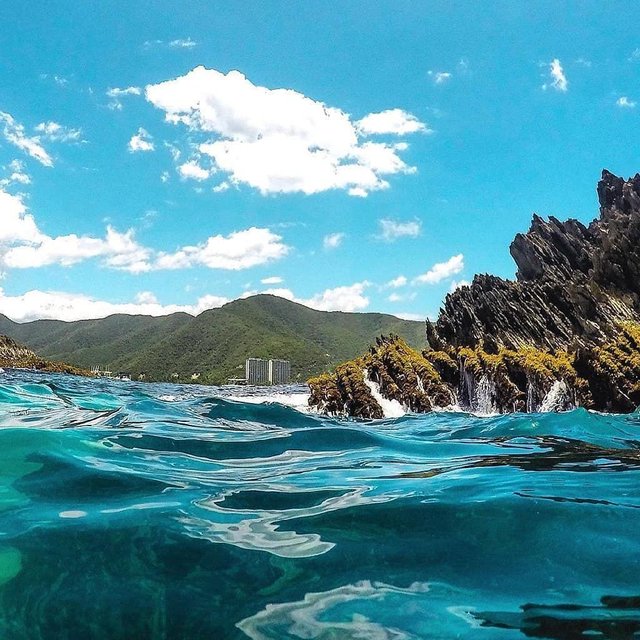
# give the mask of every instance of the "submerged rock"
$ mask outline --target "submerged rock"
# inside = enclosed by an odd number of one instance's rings
[[[547,221],[534,214],[529,232],[517,235],[509,248],[518,268],[514,282],[489,275],[476,275],[471,283],[448,294],[436,323],[427,322],[426,333],[428,348],[420,355],[396,337],[381,337],[366,356],[337,367],[335,372],[312,379],[310,404],[323,412],[367,418],[384,417],[380,398],[395,401],[409,411],[422,412],[456,403],[463,408],[481,413],[558,410],[581,406],[598,410],[621,412],[633,411],[640,403],[640,174],[626,181],[604,170],[597,190],[600,203],[600,216],[587,227],[575,219],[562,222],[551,216]]]

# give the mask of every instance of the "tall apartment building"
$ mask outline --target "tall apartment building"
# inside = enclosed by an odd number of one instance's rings
[[[276,385],[283,384],[288,384],[290,381],[290,362],[285,360],[267,360],[256,358],[247,358],[245,364],[245,369],[246,383],[250,385],[257,385],[272,384]]]
[[[291,371],[290,362],[285,360],[269,360],[269,378],[270,384],[276,385],[283,384],[288,384],[290,381],[290,373]]]
[[[245,365],[245,372],[247,384],[252,385],[260,385],[269,383],[269,361],[257,358],[247,358]]]

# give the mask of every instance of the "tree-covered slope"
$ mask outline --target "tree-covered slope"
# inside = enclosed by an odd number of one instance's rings
[[[102,319],[73,322],[45,321],[17,324],[0,315],[0,331],[23,342],[40,354],[82,366],[107,366],[115,371],[126,371],[136,375],[146,371],[148,379],[168,379],[176,372],[181,380],[188,380],[193,373],[199,373],[201,382],[221,383],[230,377],[243,377],[246,357],[282,358],[291,361],[293,378],[303,381],[363,352],[380,334],[399,334],[411,345],[419,348],[424,346],[424,326],[422,322],[405,321],[389,315],[372,313],[321,312],[272,295],[259,295],[229,303],[218,309],[209,310],[194,318],[185,314],[174,314],[160,318],[118,315]]]

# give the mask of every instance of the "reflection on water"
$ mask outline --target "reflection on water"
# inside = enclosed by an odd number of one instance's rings
[[[605,416],[579,410],[564,414],[477,417],[459,413],[442,413],[363,423],[298,412],[304,388],[271,389],[262,404],[259,389],[239,402],[225,389],[96,381],[13,372],[2,376],[0,401],[0,637],[9,639],[88,638],[342,639],[467,638],[640,638],[640,509],[640,462],[639,415]]]

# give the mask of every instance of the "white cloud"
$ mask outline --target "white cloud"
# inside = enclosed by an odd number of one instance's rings
[[[35,131],[51,142],[76,142],[80,141],[82,133],[80,129],[75,129],[66,127],[54,121],[49,121],[40,123],[35,127]]]
[[[555,58],[549,64],[549,71],[551,78],[551,84],[546,83],[542,85],[543,91],[550,87],[557,91],[566,92],[568,88],[568,82],[559,59]]]
[[[443,84],[448,81],[452,78],[452,73],[448,72],[437,72],[432,70],[428,70],[428,75],[432,77],[435,84]]]
[[[189,268],[195,266],[204,266],[214,269],[240,270],[270,262],[284,257],[290,248],[283,243],[281,237],[264,228],[252,228],[234,232],[226,236],[219,235],[210,237],[199,245],[179,248],[175,253],[157,252],[138,243],[135,239],[133,229],[122,233],[108,226],[104,238],[74,234],[52,237],[40,231],[33,216],[27,210],[21,198],[0,189],[0,217],[4,223],[0,227],[0,266],[18,269],[35,268],[55,264],[70,266],[89,259],[101,258],[103,266],[132,273],[139,273],[153,270]]]
[[[225,181],[223,181],[223,182],[213,187],[212,190],[215,193],[221,193],[227,191],[230,187],[229,183]]]
[[[27,185],[31,183],[31,178],[26,172],[24,163],[19,160],[15,159],[10,162],[8,166],[2,168],[9,171],[9,175],[6,177],[0,180],[0,188],[15,184]]]
[[[371,113],[355,123],[358,129],[365,135],[376,134],[391,134],[402,135],[419,132],[431,133],[432,131],[425,124],[421,122],[413,115],[398,108],[394,108],[377,113]]]
[[[402,237],[419,237],[421,230],[421,222],[416,219],[412,221],[405,221],[403,222],[391,219],[380,219],[378,222],[380,228],[380,232],[377,238],[387,242],[392,242]]]
[[[12,195],[0,189],[0,217],[2,220],[0,227],[0,257],[3,246],[18,242],[37,242],[45,236],[40,232],[32,215],[28,213],[26,207],[19,196]]]
[[[371,284],[365,281],[346,286],[341,286],[331,289],[327,289],[323,292],[315,295],[311,298],[304,300],[297,300],[302,304],[318,310],[329,311],[334,311],[355,312],[366,308],[369,304],[369,300],[364,294],[365,289]]]
[[[402,319],[412,321],[426,321],[428,314],[419,314],[407,312],[408,313],[394,313],[395,316]]]
[[[464,261],[463,254],[459,254],[452,257],[445,262],[434,264],[426,273],[415,278],[414,283],[436,284],[448,278],[461,272],[464,268]]]
[[[330,234],[326,235],[323,239],[323,246],[325,250],[335,249],[340,246],[342,242],[345,237],[345,233],[341,232],[337,232]]]
[[[394,303],[398,302],[411,301],[415,299],[417,295],[415,292],[404,294],[399,294],[394,292],[389,295],[387,299],[390,302]]]
[[[151,269],[148,261],[151,252],[137,243],[134,238],[132,229],[122,234],[108,226],[105,238],[99,238],[70,234],[65,236],[51,237],[42,234],[38,237],[31,240],[29,244],[12,247],[5,250],[2,256],[2,263],[9,268],[35,268],[57,264],[64,266],[70,266],[89,259],[99,257],[104,258],[105,265],[115,269],[138,273]]]
[[[401,275],[396,278],[391,280],[384,285],[384,288],[397,288],[402,287],[406,285],[408,281],[406,277]]]
[[[138,130],[137,134],[133,135],[128,144],[128,148],[130,152],[146,152],[153,151],[155,147],[152,141],[152,137],[144,128],[140,127]]]
[[[626,96],[622,96],[616,101],[616,105],[619,107],[624,108],[635,108],[636,106],[636,102],[631,100]]]
[[[221,296],[207,295],[200,298],[192,305],[161,305],[151,292],[142,292],[137,295],[135,302],[125,303],[114,303],[79,294],[51,291],[32,290],[21,295],[9,296],[0,288],[0,307],[3,313],[16,322],[25,322],[38,319],[55,319],[67,321],[100,318],[115,314],[138,314],[154,316],[160,316],[178,312],[183,312],[196,315],[207,309],[220,307],[230,300]]]
[[[273,277],[268,277],[261,280],[261,283],[267,285],[272,285],[281,284],[284,280],[280,277],[276,276],[271,276]]]
[[[217,168],[227,173],[231,182],[248,184],[264,194],[299,192],[311,194],[333,189],[342,189],[357,197],[390,186],[384,176],[412,171],[397,154],[406,148],[380,143],[361,143],[362,132],[346,113],[289,89],[271,89],[255,85],[236,70],[226,74],[199,66],[185,75],[162,83],[145,87],[147,100],[163,111],[168,122],[187,126],[192,134],[198,132],[207,138],[198,149],[213,160]],[[416,129],[421,123],[403,111],[404,126]]]
[[[153,268],[160,269],[179,269],[197,265],[202,265],[212,268],[238,270],[264,264],[284,257],[289,252],[289,247],[283,243],[281,237],[273,233],[268,229],[253,227],[245,230],[234,232],[226,236],[219,235],[210,237],[206,242],[196,246],[186,246],[173,253],[160,253]]]
[[[210,175],[210,171],[200,166],[194,159],[179,166],[178,171],[180,175],[183,179],[191,179],[199,181],[206,180]]]
[[[176,48],[192,48],[197,46],[198,43],[189,37],[185,39],[176,39],[169,42],[169,47]]]
[[[131,86],[124,88],[109,88],[106,93],[107,97],[111,98],[108,104],[108,108],[115,110],[121,110],[123,106],[121,98],[129,96],[138,96],[142,94],[141,87]]]
[[[640,62],[640,48],[635,48],[631,53],[628,59],[629,62]]]
[[[49,167],[53,167],[53,160],[41,144],[39,136],[27,136],[23,125],[16,122],[14,118],[8,113],[0,111],[0,123],[3,123],[3,135],[6,140],[45,166]]]
[[[452,281],[450,286],[449,291],[452,292],[461,287],[466,286],[470,286],[470,282],[464,279],[459,281],[454,280]]]

